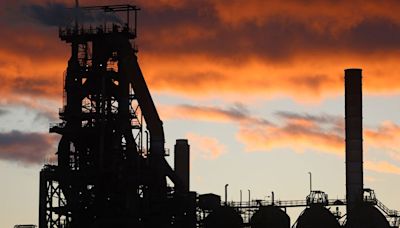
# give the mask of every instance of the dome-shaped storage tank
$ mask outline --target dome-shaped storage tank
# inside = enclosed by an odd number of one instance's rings
[[[311,206],[305,209],[298,219],[297,223],[296,228],[340,228],[338,221],[332,213],[322,205],[311,205]]]
[[[209,193],[210,194],[205,194],[199,195],[198,200],[198,206],[203,210],[214,210],[219,207],[221,206],[221,198],[220,196],[215,194]]]
[[[243,220],[239,213],[232,208],[230,207],[224,206],[216,209],[207,216],[204,221],[204,227],[207,228],[224,228],[222,227],[231,228],[241,228],[243,225]]]
[[[364,205],[356,207],[352,210],[354,210],[353,219],[347,220],[345,228],[359,227],[366,228],[390,228],[390,224],[389,223],[385,217],[378,209],[373,206],[368,204],[364,204]]]
[[[263,206],[265,207],[260,207],[260,208],[252,217],[250,222],[251,224],[251,228],[290,228],[290,219],[288,215],[283,211],[279,208],[274,206]]]

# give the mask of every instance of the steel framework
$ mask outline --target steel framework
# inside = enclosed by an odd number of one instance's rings
[[[165,160],[164,135],[162,124],[137,61],[136,48],[130,41],[136,38],[136,24],[138,7],[129,5],[110,5],[108,6],[82,7],[82,10],[99,10],[107,13],[126,12],[125,23],[104,23],[100,25],[86,25],[77,21],[72,25],[59,29],[60,39],[71,44],[71,55],[64,77],[64,103],[59,112],[61,123],[51,125],[50,132],[61,134],[57,153],[58,165],[47,165],[42,169],[40,177],[40,201],[39,228],[52,227],[194,227],[196,223],[195,210],[195,193],[190,193],[183,182]],[[173,187],[167,186],[167,177],[173,182]]]

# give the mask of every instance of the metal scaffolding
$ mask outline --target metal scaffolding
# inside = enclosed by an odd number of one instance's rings
[[[64,77],[64,103],[59,112],[61,123],[51,125],[50,132],[61,134],[57,153],[58,165],[47,165],[42,169],[40,177],[40,204],[39,227],[74,227],[194,227],[196,223],[195,212],[196,193],[189,193],[187,175],[178,175],[168,164],[165,159],[164,136],[163,126],[137,61],[136,46],[130,41],[136,38],[137,13],[140,8],[130,5],[110,5],[106,6],[80,7],[81,11],[100,11],[107,13],[125,15],[125,20],[115,21],[94,25],[79,21],[77,16],[74,24],[59,29],[59,38],[71,45],[71,55]],[[181,158],[182,167],[188,167],[189,157],[186,155]],[[167,186],[167,178],[171,180],[174,186]],[[184,145],[178,148],[189,148]]]

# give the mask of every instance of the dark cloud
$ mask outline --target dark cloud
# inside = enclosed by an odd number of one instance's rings
[[[341,138],[344,134],[344,118],[339,116],[334,115],[324,114],[314,115],[306,113],[299,113],[287,111],[279,111],[274,114],[289,124],[285,128],[291,129],[295,131],[300,128],[301,131],[313,131],[317,129],[321,133],[330,133],[339,135]],[[300,124],[297,122],[304,122],[305,120],[306,124]]]
[[[41,76],[33,77],[24,77],[20,76],[12,78],[6,76],[0,77],[0,94],[6,95],[10,93],[19,96],[28,96],[29,99],[34,97],[41,98],[53,97],[54,100],[54,96],[61,99],[63,90],[62,85],[62,76],[56,76],[52,78],[40,77]]]
[[[250,115],[250,113],[246,106],[244,104],[240,103],[236,102],[238,103],[234,103],[231,107],[228,108],[228,112],[235,116],[242,118],[244,118]]]
[[[12,90],[16,93],[21,94],[25,94],[33,96],[40,96],[49,95],[49,88],[51,88],[55,86],[57,86],[57,80],[48,79],[37,77],[39,78],[37,78],[16,77],[18,78],[14,78],[12,82],[10,82],[12,85]],[[61,95],[62,88],[58,87],[60,92],[59,94]]]
[[[218,107],[214,106],[197,106],[184,104],[171,108],[172,109],[165,108],[164,113],[167,118],[193,118],[198,120],[225,121],[229,121],[246,124],[247,123],[252,124],[265,125],[269,125],[272,123],[265,119],[252,116],[244,105],[240,103],[236,103],[231,106],[227,108]]]
[[[235,107],[227,109],[224,109],[216,107],[196,106],[187,104],[183,104],[181,105],[180,105],[176,108],[181,108],[190,112],[191,111],[198,111],[207,110],[205,111],[211,114],[212,113],[221,114],[225,116],[233,119],[237,119],[244,118],[245,116],[245,114],[243,110],[239,108]]]
[[[56,152],[55,142],[57,138],[46,133],[29,133],[17,131],[14,131],[8,132],[0,132],[0,159],[5,160],[28,164],[40,164],[44,163],[46,158],[47,158]]]
[[[329,29],[317,29],[309,22],[312,18],[306,21],[300,19],[295,15],[286,15],[282,12],[276,12],[261,24],[256,21],[243,22],[240,26],[228,26],[225,21],[221,21],[212,5],[203,0],[183,8],[167,8],[161,11],[141,11],[140,26],[141,34],[139,38],[141,46],[147,51],[173,55],[179,53],[197,53],[222,58],[246,60],[250,56],[257,56],[270,61],[285,61],[294,56],[308,53],[335,52],[349,52],[360,53],[375,51],[382,51],[382,49],[400,49],[400,43],[396,42],[400,37],[400,24],[388,18],[382,18],[366,15],[358,22],[353,25],[339,29],[335,33]],[[339,21],[340,14],[335,18],[318,14],[314,20],[319,21],[326,27],[330,25],[334,26],[335,20]],[[195,39],[192,36],[195,31],[199,32]],[[186,29],[186,34],[180,30]]]
[[[255,124],[251,125],[241,125],[237,134],[238,140],[244,143],[247,151],[269,151],[278,148],[290,148],[295,151],[303,151],[310,150],[319,151],[325,153],[330,153],[338,155],[342,155],[344,150],[344,131],[341,122],[337,116],[327,115],[326,114],[316,115],[305,113],[299,113],[283,111],[280,111],[275,114],[282,120],[273,125],[259,125]]]
[[[196,121],[229,122],[238,125],[237,139],[244,144],[247,151],[269,151],[276,148],[291,148],[296,151],[313,150],[342,155],[344,143],[344,130],[340,118],[336,116],[324,114],[316,115],[305,113],[301,113],[282,111],[277,112],[276,116],[282,120],[273,123],[266,119],[255,116],[248,111],[243,105],[239,104],[232,109],[228,108],[201,106],[182,105],[171,108],[167,114],[167,118],[177,118],[182,119],[184,118]],[[169,108],[164,108],[161,112],[165,112]]]
[[[335,33],[328,27],[334,27],[342,21],[339,14],[333,17],[328,10],[324,16],[325,9],[321,9],[321,13],[309,13],[308,18],[304,19],[289,12],[268,12],[269,16],[260,22],[254,14],[254,20],[245,20],[237,26],[232,26],[222,19],[219,11],[212,1],[183,1],[187,4],[179,4],[180,7],[144,8],[139,14],[139,43],[142,51],[164,55],[188,54],[193,53],[206,54],[211,57],[243,61],[252,56],[257,56],[270,61],[287,61],[287,59],[306,52],[310,53],[333,52],[343,51],[348,52],[355,52],[378,51],[384,49],[400,49],[400,45],[397,41],[400,37],[400,24],[392,18],[372,14],[360,15],[361,19],[350,26],[343,26]],[[64,2],[58,2],[38,4],[32,4],[28,3],[21,10],[22,14],[26,14],[43,25],[57,25],[70,24],[73,20],[75,13],[82,21],[95,23],[103,20],[118,21],[116,15],[110,14],[85,13],[81,10],[71,10]],[[299,3],[289,2],[288,4],[300,10],[305,10]],[[317,7],[333,5],[331,1],[322,1]],[[342,3],[342,5],[336,6],[337,10],[348,5]],[[322,28],[318,29],[314,23],[319,22]],[[239,12],[237,17],[240,18],[243,13]],[[255,5],[257,1],[250,3]],[[264,4],[260,1],[260,7]],[[278,5],[275,1],[272,5]],[[316,7],[311,4],[310,7]]]
[[[67,25],[72,23],[74,18],[74,13],[69,10],[65,4],[59,3],[50,3],[48,2],[44,5],[40,5],[36,4],[28,5],[23,7],[23,11],[29,15],[38,22],[44,25],[51,26],[56,26]]]
[[[43,5],[39,4],[35,4],[25,5],[21,10],[39,23],[43,25],[50,26],[69,26],[74,25],[76,19],[81,23],[92,23],[96,24],[101,25],[106,22],[111,23],[118,23],[122,24],[123,22],[119,15],[115,13],[105,12],[102,10],[86,10],[82,8],[76,8],[68,6],[63,3],[51,2],[47,2]]]
[[[341,46],[357,50],[361,52],[386,51],[390,51],[399,50],[400,46],[399,39],[400,41],[400,24],[394,22],[386,18],[368,18],[350,30],[344,33],[342,39],[345,43]]]
[[[244,104],[240,103],[235,103],[226,108],[222,107],[214,106],[203,106],[183,104],[177,106],[171,107],[162,107],[165,109],[171,108],[170,111],[177,110],[172,113],[167,114],[168,117],[177,117],[182,113],[188,117],[192,117],[194,121],[196,118],[205,119],[215,119],[215,116],[223,117],[226,119],[219,118],[219,120],[237,121],[246,124],[251,123],[249,124],[259,125],[257,124],[268,126],[277,126],[277,124],[274,124],[267,120],[256,116],[251,113]],[[291,121],[305,121],[304,123],[308,122],[320,126],[326,125],[334,127],[336,126],[342,128],[344,125],[344,118],[336,115],[324,114],[317,114],[301,113],[289,111],[278,111],[274,113],[274,114],[285,123],[294,123]]]
[[[314,115],[306,113],[301,113],[286,111],[279,111],[275,113],[277,116],[285,119],[292,119],[305,120],[312,121],[320,123],[331,123],[336,124],[339,122],[343,122],[343,118],[339,116],[326,114]]]

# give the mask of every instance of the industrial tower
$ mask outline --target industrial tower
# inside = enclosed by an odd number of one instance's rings
[[[63,122],[50,126],[50,132],[61,134],[57,154],[57,165],[45,165],[40,174],[39,228],[88,227],[195,227],[196,221],[195,204],[196,194],[189,191],[189,146],[187,140],[178,140],[175,149],[175,171],[171,168],[165,159],[166,153],[163,126],[137,61],[137,51],[133,42],[137,35],[136,25],[139,8],[131,5],[106,5],[108,6],[80,7],[78,12],[100,12],[120,17],[118,23],[114,20],[95,25],[79,22],[76,16],[73,24],[59,29],[59,38],[71,45],[71,54],[64,77],[64,103],[58,114]]]
[[[59,39],[71,45],[71,55],[64,76],[63,106],[59,111],[61,123],[50,125],[50,132],[59,134],[61,138],[58,145],[56,165],[45,165],[40,174],[39,228],[193,228],[197,227],[212,228],[264,227],[268,226],[290,228],[290,219],[286,213],[286,208],[297,207],[306,207],[292,227],[299,228],[340,228],[373,228],[400,227],[400,212],[388,208],[375,198],[374,191],[363,187],[362,108],[362,82],[361,69],[346,69],[345,74],[346,150],[346,199],[328,199],[328,195],[321,191],[312,190],[306,200],[278,201],[251,200],[250,194],[247,202],[242,202],[242,195],[240,191],[240,202],[228,202],[226,183],[225,188],[225,202],[221,204],[221,197],[214,194],[198,195],[189,189],[189,145],[186,139],[177,139],[174,152],[174,170],[164,158],[170,152],[163,147],[165,143],[163,125],[149,91],[137,60],[137,51],[134,41],[137,36],[137,17],[139,8],[132,5],[116,5],[80,7],[76,1],[76,7],[71,10],[74,20],[67,26],[59,28]],[[346,222],[338,211],[332,214],[326,207],[347,206]],[[90,18],[91,13],[97,14],[95,18],[101,18],[101,23],[89,23],[83,18]]]

